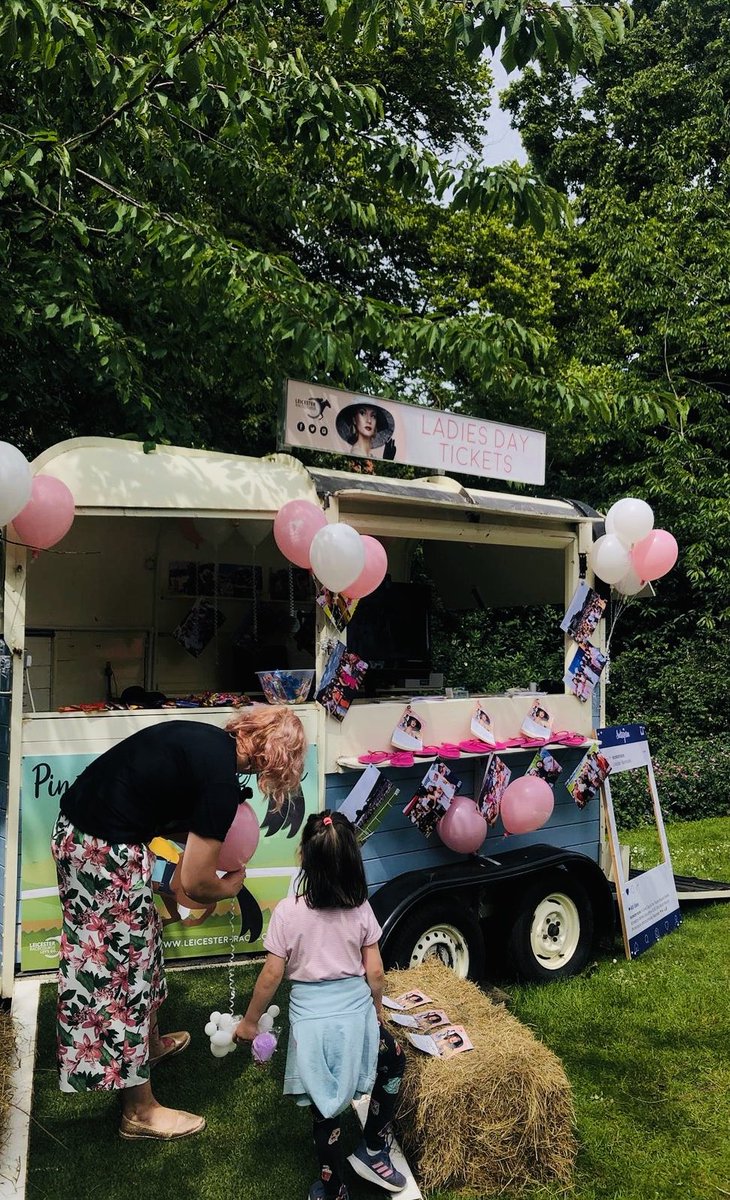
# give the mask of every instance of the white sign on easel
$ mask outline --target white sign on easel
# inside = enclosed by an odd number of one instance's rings
[[[635,958],[680,925],[681,917],[668,846],[645,729],[643,725],[629,724],[598,729],[601,754],[610,762],[611,775],[646,768],[663,858],[659,864],[633,879],[626,878],[623,868],[609,779],[604,780],[603,791],[619,910],[627,959]]]

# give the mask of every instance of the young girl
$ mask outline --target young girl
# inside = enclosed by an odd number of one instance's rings
[[[248,1010],[234,1032],[235,1041],[255,1038],[259,1018],[266,1011],[284,975],[292,981],[290,1004],[290,1034],[283,1093],[294,1095],[298,1103],[312,1106],[315,1146],[320,1166],[320,1178],[310,1187],[309,1200],[348,1200],[339,1116],[356,1095],[372,1092],[363,1141],[349,1160],[357,1174],[389,1191],[400,1191],[407,1179],[394,1168],[389,1155],[389,1130],[405,1064],[401,1049],[382,1024],[383,966],[377,942],[381,931],[370,906],[361,855],[353,826],[345,816],[334,811],[310,816],[304,828],[300,850],[301,864],[295,895],[282,900],[274,910],[264,943],[268,956],[257,981]]]

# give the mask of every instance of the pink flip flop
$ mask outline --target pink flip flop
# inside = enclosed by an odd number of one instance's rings
[[[588,740],[584,735],[571,731],[560,731],[552,735],[552,741],[566,746],[575,746],[582,745]]]
[[[443,758],[448,758],[452,759],[461,757],[461,751],[458,745],[454,744],[446,743],[438,746],[438,755]]]
[[[501,748],[507,749],[510,748],[520,748],[524,745],[522,737],[514,737],[506,740]]]
[[[391,757],[388,752],[371,751],[359,756],[357,761],[362,764],[373,765],[383,763]]]
[[[525,737],[521,739],[520,744],[523,748],[541,748],[548,744],[548,739],[534,739]]]
[[[436,746],[426,745],[420,750],[413,751],[414,757],[434,757],[438,755],[440,749]]]
[[[458,744],[459,749],[464,753],[473,754],[490,754],[493,748],[488,744],[477,739],[464,740]]]
[[[390,760],[390,766],[395,767],[409,767],[414,765],[414,757],[413,753],[406,751],[399,751],[389,756]]]

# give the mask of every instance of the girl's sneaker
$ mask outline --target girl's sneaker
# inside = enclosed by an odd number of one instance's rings
[[[392,1163],[387,1145],[372,1155],[368,1151],[364,1139],[355,1151],[348,1159],[349,1164],[359,1176],[391,1192],[401,1191],[406,1185],[407,1181],[406,1177],[396,1170]]]

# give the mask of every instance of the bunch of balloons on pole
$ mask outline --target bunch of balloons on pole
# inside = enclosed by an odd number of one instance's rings
[[[16,540],[36,551],[48,549],[61,540],[70,529],[74,519],[75,509],[73,495],[65,483],[50,475],[33,475],[30,465],[20,450],[6,442],[0,440],[0,528],[12,522]]]
[[[274,539],[281,553],[295,565],[312,571],[323,587],[334,593],[341,593],[351,599],[361,599],[377,589],[385,577],[388,565],[386,551],[377,539],[361,534],[346,522],[328,523],[325,514],[318,505],[306,500],[291,500],[280,509],[274,521]]]
[[[607,512],[605,522],[605,535],[597,539],[593,545],[591,555],[591,567],[597,577],[614,588],[619,595],[626,597],[636,596],[648,583],[659,578],[671,571],[678,557],[678,545],[672,534],[665,530],[654,528],[654,515],[651,506],[643,500],[629,497],[618,501]]]

